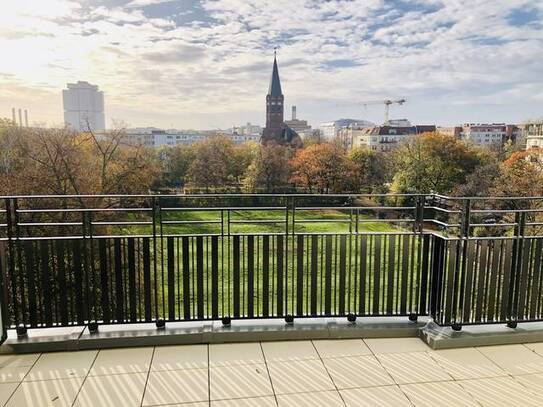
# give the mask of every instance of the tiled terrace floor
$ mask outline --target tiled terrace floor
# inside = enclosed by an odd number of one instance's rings
[[[156,406],[163,405],[191,407],[210,406],[222,407],[237,406],[441,406],[543,406],[543,343],[433,351],[417,338],[377,339],[326,340],[156,347],[0,356],[0,404],[10,406]]]

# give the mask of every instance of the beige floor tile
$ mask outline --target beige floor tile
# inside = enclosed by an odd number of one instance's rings
[[[530,392],[522,385],[510,377],[498,377],[494,378],[478,379],[462,381],[458,382],[475,400],[485,407],[502,407],[520,406],[524,407],[533,406],[543,406],[543,398]]]
[[[144,390],[147,377],[147,373],[132,373],[130,374],[118,374],[107,376],[99,376],[87,377],[75,402],[74,407],[93,407],[97,406],[124,407],[136,407],[141,405]]]
[[[144,395],[143,406],[150,406],[164,404],[184,403],[202,401],[207,401],[209,396],[208,389],[208,373],[207,369],[192,369],[188,370],[163,371],[150,373]]]
[[[417,407],[448,407],[452,405],[460,407],[477,407],[478,405],[469,393],[467,393],[457,382],[449,382],[425,383],[403,385],[400,386],[401,390],[405,393],[411,402]]]
[[[72,405],[81,386],[84,379],[79,377],[65,379],[27,382],[21,383],[5,407],[40,407],[44,406],[67,407]]]
[[[427,353],[421,352],[410,353],[378,354],[377,357],[384,367],[391,375],[397,384],[403,384],[423,382],[441,381],[452,380],[452,377],[445,372]]]
[[[334,391],[304,393],[302,393],[283,395],[277,395],[278,407],[342,407],[344,404],[338,392],[334,390]]]
[[[340,390],[340,393],[347,407],[412,407],[412,405],[398,386],[377,387],[354,389]]]
[[[268,364],[274,390],[276,394],[283,394],[315,391],[334,390],[335,388],[324,366],[320,360],[303,360],[301,361],[277,362]]]
[[[389,353],[401,353],[418,352],[431,351],[431,349],[421,340],[417,338],[378,338],[374,339],[365,339],[364,341],[374,354]]]
[[[529,375],[515,376],[515,379],[531,391],[537,394],[543,395],[543,374],[532,374],[534,375]]]
[[[438,350],[431,353],[430,356],[437,361],[440,366],[456,380],[490,377],[503,376],[508,374],[475,348],[460,348],[454,349]]]
[[[541,356],[543,356],[543,342],[539,342],[537,343],[525,343],[524,346],[540,355]]]
[[[312,340],[321,358],[328,358],[350,356],[369,355],[373,354],[362,339],[346,339],[344,340]]]
[[[87,375],[97,354],[97,351],[76,351],[72,352],[64,352],[48,353],[42,354],[25,378],[25,381],[42,380],[76,377],[83,377]]]
[[[375,356],[368,356],[346,357],[342,358],[324,359],[324,364],[338,389],[364,387],[381,386],[394,384],[394,382],[388,373],[381,365]]]
[[[250,365],[243,365],[215,367],[210,367],[210,389],[211,399],[215,400],[239,398],[244,398],[273,395],[273,391],[267,369],[265,364],[252,364]]]
[[[302,360],[311,359],[316,359],[320,358],[311,341],[281,341],[277,342],[263,342],[262,346],[266,360],[269,362]]]
[[[98,375],[106,375],[126,373],[148,372],[153,352],[153,347],[146,347],[144,348],[109,349],[100,351],[93,364],[89,375],[93,376]]]
[[[180,346],[164,346],[156,347],[153,358],[151,368],[152,371],[174,370],[200,368],[208,368],[208,345],[182,345]]]
[[[24,354],[0,355],[0,368],[9,367],[23,367],[32,366],[36,361],[41,354],[37,353],[35,354]]]
[[[24,355],[0,355],[0,383],[17,382],[21,381],[41,354],[26,354]]]
[[[476,348],[500,367],[507,372],[514,375],[518,375],[543,372],[543,358],[534,352],[522,345],[502,345],[498,346],[489,346]]]
[[[0,384],[0,406],[4,406],[4,405],[12,394],[18,385],[18,383],[4,383]]]
[[[5,383],[18,382],[22,381],[25,376],[31,368],[31,366],[24,366],[20,367],[6,367],[0,368],[0,383]]]
[[[251,343],[242,343],[220,344],[213,344],[209,345],[209,361],[210,367],[215,366],[226,366],[250,364],[260,363],[264,363],[264,357],[262,353],[262,349],[259,342],[255,342]]]
[[[241,399],[220,400],[212,401],[210,402],[211,407],[276,407],[277,405],[276,401],[274,396],[268,396],[266,397],[245,398]],[[191,406],[185,406],[188,407],[193,407]]]

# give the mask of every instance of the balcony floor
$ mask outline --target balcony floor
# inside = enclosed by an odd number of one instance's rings
[[[543,343],[494,346],[433,351],[417,338],[325,340],[150,347],[0,356],[0,405],[13,406],[155,406],[170,405],[191,407],[210,406],[413,406],[448,406],[452,404],[466,406],[543,406]]]

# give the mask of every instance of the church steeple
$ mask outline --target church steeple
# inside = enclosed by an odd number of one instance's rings
[[[276,56],[276,52],[274,52],[274,58],[271,78],[267,95],[266,96],[266,126],[263,130],[261,141],[263,145],[270,143],[285,144],[296,147],[300,147],[304,144],[298,134],[284,123],[284,98],[281,87]]]
[[[278,69],[276,57],[276,52],[274,52],[274,61],[273,65],[272,76],[270,82],[268,93],[268,95],[275,97],[283,96],[282,95],[282,93]]]
[[[266,128],[279,130],[283,125],[283,107],[284,97],[282,93],[276,57],[276,52],[274,52],[274,59],[272,73],[268,93],[266,97]]]

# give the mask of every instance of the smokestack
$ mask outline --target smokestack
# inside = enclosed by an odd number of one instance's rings
[[[22,112],[20,108],[18,109],[19,125],[21,128],[22,126]]]
[[[292,120],[296,120],[296,107],[294,104],[292,107]]]
[[[12,120],[15,124],[16,122],[16,117],[15,108],[12,108]]]
[[[28,113],[26,108],[24,111],[24,113],[25,127],[29,127],[28,122]]]

